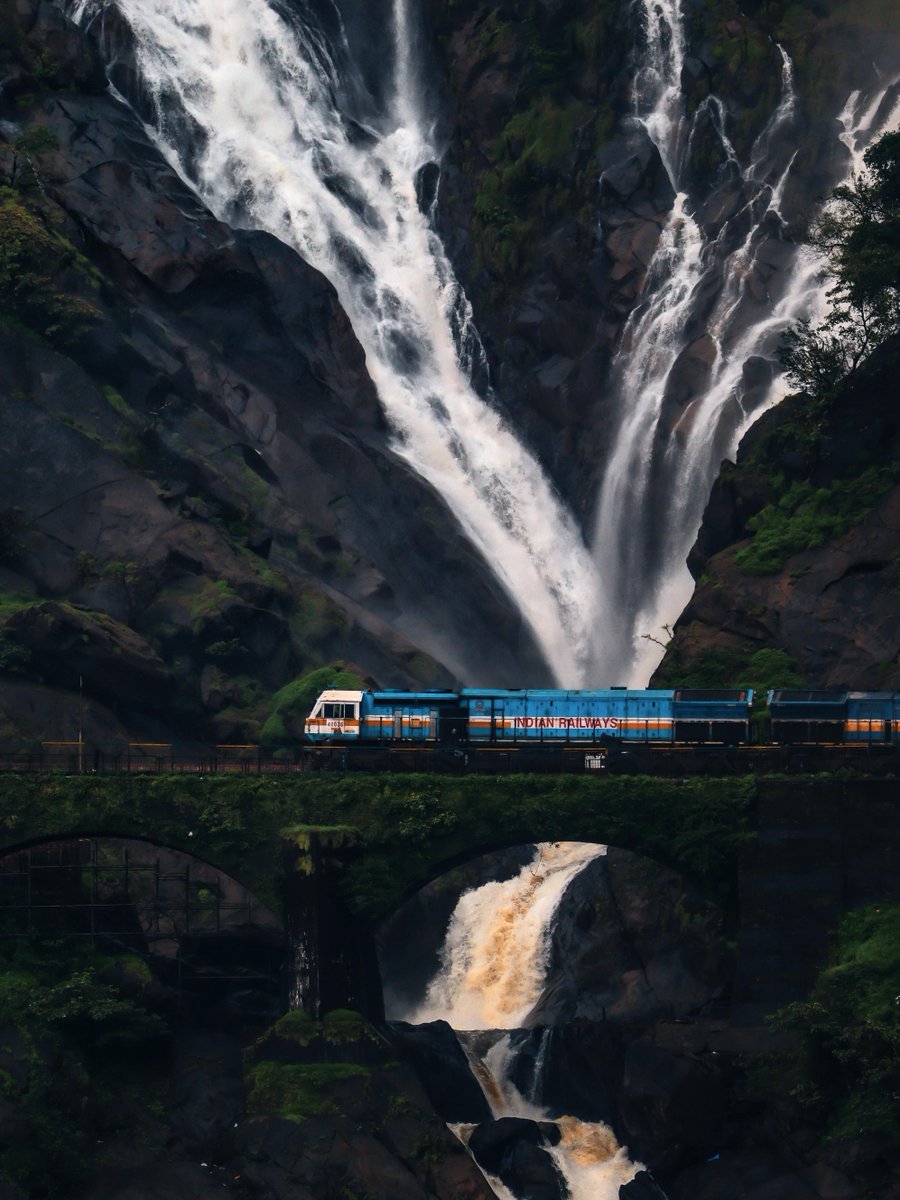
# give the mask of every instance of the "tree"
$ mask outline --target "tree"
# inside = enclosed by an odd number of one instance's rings
[[[8,184],[22,191],[32,191],[41,189],[41,180],[38,168],[42,163],[43,156],[58,149],[59,145],[57,137],[46,127],[39,125],[25,126],[11,142],[0,142],[0,168],[6,172]]]
[[[900,132],[886,133],[864,154],[865,172],[851,183],[836,189],[814,232],[812,242],[826,253],[835,275],[835,284],[829,289],[830,311],[817,329],[804,321],[786,334],[779,357],[793,383],[815,396],[827,396],[840,380],[857,372],[874,350],[900,331]]]

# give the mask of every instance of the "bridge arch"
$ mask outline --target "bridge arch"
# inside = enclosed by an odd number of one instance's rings
[[[0,851],[0,939],[37,938],[80,939],[107,951],[139,955],[161,981],[182,991],[205,992],[220,1002],[227,993],[243,991],[247,1000],[274,1019],[284,1007],[286,940],[283,919],[250,892],[241,881],[193,854],[143,838],[83,833],[29,839]]]
[[[528,1024],[558,1024],[580,1016],[589,1020],[683,1018],[717,1003],[729,987],[734,961],[726,940],[727,920],[722,910],[679,873],[641,854],[596,843],[564,842],[507,846],[452,867],[405,900],[375,933],[387,1017],[418,1023],[443,1018],[459,1028],[503,1028],[510,993],[530,997],[512,1004],[520,1016],[529,1010]],[[542,984],[534,957],[545,957],[546,978]],[[463,1025],[475,1012],[482,1024]]]

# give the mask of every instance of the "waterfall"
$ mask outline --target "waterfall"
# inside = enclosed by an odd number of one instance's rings
[[[335,0],[323,4],[328,28],[305,0],[57,0],[75,19],[88,26],[114,6],[132,31],[141,86],[141,110],[162,153],[218,217],[238,227],[266,230],[293,247],[332,282],[357,334],[390,427],[393,451],[440,495],[517,607],[560,686],[643,685],[659,656],[659,647],[642,638],[678,616],[693,586],[684,564],[716,473],[754,419],[786,391],[773,361],[782,332],[796,320],[822,315],[825,265],[818,255],[792,241],[782,212],[796,157],[798,106],[790,57],[781,46],[781,89],[777,104],[743,162],[730,136],[727,104],[711,94],[689,115],[681,88],[688,52],[682,0],[628,0],[642,31],[633,80],[632,122],[655,148],[676,194],[637,303],[624,328],[602,399],[609,438],[589,543],[534,457],[488,395],[479,397],[472,380],[488,375],[471,310],[433,227],[435,192],[420,185],[437,172],[437,156],[417,68],[414,21],[407,0],[392,0],[386,12],[389,47],[374,85],[366,77]],[[835,150],[856,170],[871,136],[900,119],[897,89],[893,84],[873,94],[855,91],[835,123]],[[700,195],[689,166],[699,136],[714,136],[721,154],[718,175]]]
[[[290,245],[332,282],[366,354],[367,367],[393,432],[393,451],[439,493],[518,607],[559,681],[574,685],[588,682],[595,631],[596,572],[581,533],[539,465],[489,401],[481,399],[471,383],[472,358],[479,350],[468,304],[417,195],[419,172],[437,159],[419,103],[406,0],[393,2],[393,79],[381,104],[372,97],[364,113],[364,88],[345,34],[327,40],[309,9],[300,16],[262,0],[73,0],[68,11],[85,25],[114,3],[133,32],[139,72],[153,111],[152,135],[167,158],[218,217],[234,225],[266,230]]]
[[[660,656],[659,644],[648,639],[678,615],[694,588],[685,563],[722,458],[733,457],[741,436],[762,411],[782,398],[788,389],[773,364],[781,334],[799,319],[822,319],[827,265],[818,253],[790,241],[782,211],[785,187],[795,161],[797,103],[791,60],[782,46],[781,98],[742,166],[727,133],[727,116],[722,102],[712,95],[689,117],[680,89],[685,53],[683,0],[635,0],[646,36],[633,83],[633,118],[656,148],[676,195],[637,304],[624,329],[610,378],[615,407],[614,431],[598,497],[594,542],[596,560],[604,564],[600,605],[602,626],[613,634],[604,676],[642,687]],[[865,148],[876,131],[896,123],[900,104],[884,110],[893,85],[867,99],[855,92],[838,119],[835,137],[850,150],[849,170],[859,170]],[[705,225],[700,212],[712,196],[691,194],[688,183],[690,152],[700,121],[706,119],[719,140],[723,162],[712,192],[726,216]],[[686,363],[706,377],[701,385],[677,377]]]
[[[524,1095],[511,1080],[514,1050],[508,1030],[526,1026],[544,986],[549,963],[553,918],[568,886],[587,865],[606,852],[605,846],[566,842],[535,845],[533,858],[513,877],[501,882],[490,882],[462,894],[452,915],[441,952],[439,970],[430,982],[424,1000],[411,1006],[396,1004],[387,1011],[388,1018],[416,1023],[445,1019],[456,1031],[495,1118],[512,1116],[556,1123],[560,1136],[559,1144],[546,1147],[574,1200],[616,1200],[620,1188],[644,1168],[630,1161],[608,1126],[567,1116],[553,1117],[537,1101],[547,1035],[538,1053],[529,1094]],[[515,1197],[501,1181],[488,1177],[499,1198]],[[467,1143],[473,1126],[454,1126],[459,1137]],[[488,1036],[471,1031],[495,1031]]]
[[[551,919],[569,882],[592,860],[606,851],[604,847],[579,843],[563,843],[538,847],[534,859],[512,880],[487,884],[462,895],[454,912],[441,953],[442,967],[430,985],[424,1002],[411,1012],[387,1015],[418,1023],[442,1018],[458,1029],[505,1029],[523,1027],[540,994],[546,972]]]

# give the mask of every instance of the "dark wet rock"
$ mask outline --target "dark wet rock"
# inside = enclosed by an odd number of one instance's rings
[[[618,1098],[624,1066],[624,1058],[627,1034],[608,1023],[594,1023],[579,1018],[557,1026],[518,1031],[510,1036],[514,1055],[509,1077],[521,1094],[528,1096],[555,1117],[569,1115],[588,1122],[604,1122],[620,1135]]]
[[[170,683],[169,674],[163,662],[148,643],[128,627],[105,615],[83,613],[67,605],[49,601],[31,605],[11,617],[6,626],[7,636],[28,650],[33,665],[48,676],[58,672],[62,662],[70,675],[69,683],[77,682],[71,676],[82,675],[99,695],[115,699],[128,699],[139,689],[149,707],[165,703]]]
[[[207,1034],[179,1039],[167,1105],[167,1116],[174,1138],[192,1155],[201,1159],[220,1160],[230,1144],[231,1132],[243,1108],[244,1094],[240,1051],[235,1039],[219,1035]]]
[[[716,1058],[673,1054],[644,1038],[631,1043],[626,1050],[620,1104],[625,1137],[634,1158],[648,1163],[653,1169],[661,1170],[703,1153],[721,1139],[725,1099],[723,1080]]]
[[[233,1149],[239,1157],[230,1160],[248,1188],[256,1187],[280,1200],[293,1200],[296,1184],[317,1200],[336,1200],[343,1195],[361,1193],[375,1200],[425,1200],[434,1195],[440,1200],[490,1200],[491,1192],[461,1144],[429,1109],[422,1093],[408,1069],[393,1066],[323,1083],[314,1104],[318,1111],[290,1119],[257,1110],[239,1122],[233,1136]]]
[[[611,847],[607,855],[595,859],[569,887],[559,907],[553,931],[551,966],[543,993],[528,1018],[528,1024],[557,1025],[579,1016],[595,1021],[630,1021],[666,1017],[683,1017],[710,1007],[723,993],[731,966],[721,932],[721,915],[674,872],[632,854]]]
[[[453,1030],[444,1020],[414,1026],[403,1022],[389,1022],[391,1038],[403,1054],[414,1066],[431,1103],[446,1121],[454,1122],[477,1123],[490,1119],[490,1109],[481,1088],[473,1076],[467,1059]]]
[[[655,1182],[649,1172],[640,1170],[630,1182],[620,1187],[619,1192],[619,1200],[667,1200],[665,1194]]]
[[[475,1159],[485,1170],[499,1177],[508,1188],[521,1200],[564,1200],[569,1194],[565,1182],[553,1160],[544,1147],[558,1143],[560,1134],[556,1126],[546,1122],[537,1122],[520,1118],[506,1117],[481,1125],[473,1131],[469,1140],[469,1148]]]
[[[758,1144],[750,1148],[724,1147],[705,1162],[685,1169],[665,1190],[670,1200],[742,1200],[746,1196],[761,1200],[863,1200],[864,1190],[850,1181],[843,1173],[820,1161],[805,1167],[798,1166],[797,1159],[788,1146]],[[892,1200],[889,1189],[884,1200]]]

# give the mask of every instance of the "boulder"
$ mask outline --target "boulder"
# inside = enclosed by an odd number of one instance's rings
[[[629,1183],[621,1186],[619,1190],[619,1200],[666,1200],[665,1194],[653,1179],[652,1175],[646,1171],[639,1171]]]
[[[483,1169],[496,1176],[511,1190],[518,1200],[566,1200],[569,1194],[565,1181],[556,1164],[544,1147],[558,1143],[559,1131],[554,1124],[504,1116],[495,1121],[480,1125],[471,1134],[468,1145],[473,1156]]]
[[[407,1060],[413,1064],[431,1103],[444,1120],[450,1122],[479,1123],[490,1120],[490,1107],[470,1068],[469,1063],[455,1033],[445,1021],[435,1021],[420,1025],[410,1025],[403,1022],[391,1021],[388,1026],[392,1039]]]

